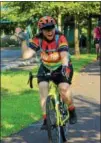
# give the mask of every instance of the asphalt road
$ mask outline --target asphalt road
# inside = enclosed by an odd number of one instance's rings
[[[17,59],[21,57],[21,50],[1,50],[1,68],[6,66],[12,62],[12,61],[16,61]]]
[[[81,71],[81,72],[76,78],[72,86],[74,98],[74,102],[76,106],[78,119],[78,123],[74,125],[71,125],[69,126],[68,143],[100,143],[101,139],[100,141],[100,68],[97,62],[94,62]],[[47,133],[46,131],[42,131],[40,130],[41,122],[41,121],[35,124],[34,123],[32,124],[28,127],[13,135],[9,137],[4,138],[1,142],[2,143],[48,143]]]

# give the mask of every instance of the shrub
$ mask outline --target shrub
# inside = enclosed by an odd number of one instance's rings
[[[1,47],[10,47],[11,45],[15,46],[19,46],[19,42],[14,40],[15,39],[10,39],[11,35],[6,35],[5,37],[1,38]]]

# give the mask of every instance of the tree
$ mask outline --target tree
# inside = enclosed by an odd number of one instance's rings
[[[61,31],[62,29],[62,16],[68,14],[74,17],[75,21],[75,30],[74,34],[75,40],[75,54],[78,55],[80,54],[79,43],[79,39],[78,30],[81,23],[86,19],[88,19],[90,14],[95,14],[100,13],[100,2],[55,2],[47,2],[37,1],[39,2],[34,1],[30,2],[26,1],[25,2],[21,2],[15,1],[17,2],[4,2],[5,6],[9,7],[8,14],[7,13],[2,15],[2,17],[6,17],[5,16],[9,19],[13,21],[17,21],[22,22],[20,21],[25,21],[31,17],[33,14],[34,19],[43,15],[50,15],[55,17],[58,23],[58,27]],[[90,43],[90,39],[89,37],[88,43]],[[89,30],[89,25],[88,28]],[[18,16],[19,14],[19,18]],[[90,44],[89,45],[90,47]]]

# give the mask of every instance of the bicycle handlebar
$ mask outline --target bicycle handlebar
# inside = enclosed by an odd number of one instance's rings
[[[44,76],[49,77],[51,77],[52,73],[51,72],[49,73],[45,73],[38,75],[37,74],[33,75],[31,71],[29,74],[29,78],[27,84],[29,84],[31,89],[32,87],[33,89],[33,83],[32,82],[33,78],[36,78]],[[62,73],[55,73],[52,75],[60,75]]]

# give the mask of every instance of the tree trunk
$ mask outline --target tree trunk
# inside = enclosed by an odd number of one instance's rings
[[[89,17],[88,22],[88,35],[87,48],[87,53],[90,53],[91,49],[91,17]]]
[[[58,15],[58,27],[59,31],[62,31],[62,23],[61,22],[62,16],[60,12]]]
[[[101,19],[101,0],[100,2],[100,21]]]
[[[79,36],[78,23],[78,15],[76,15],[75,18],[75,28],[74,35],[75,49],[75,54],[78,58],[80,54],[79,41]]]

